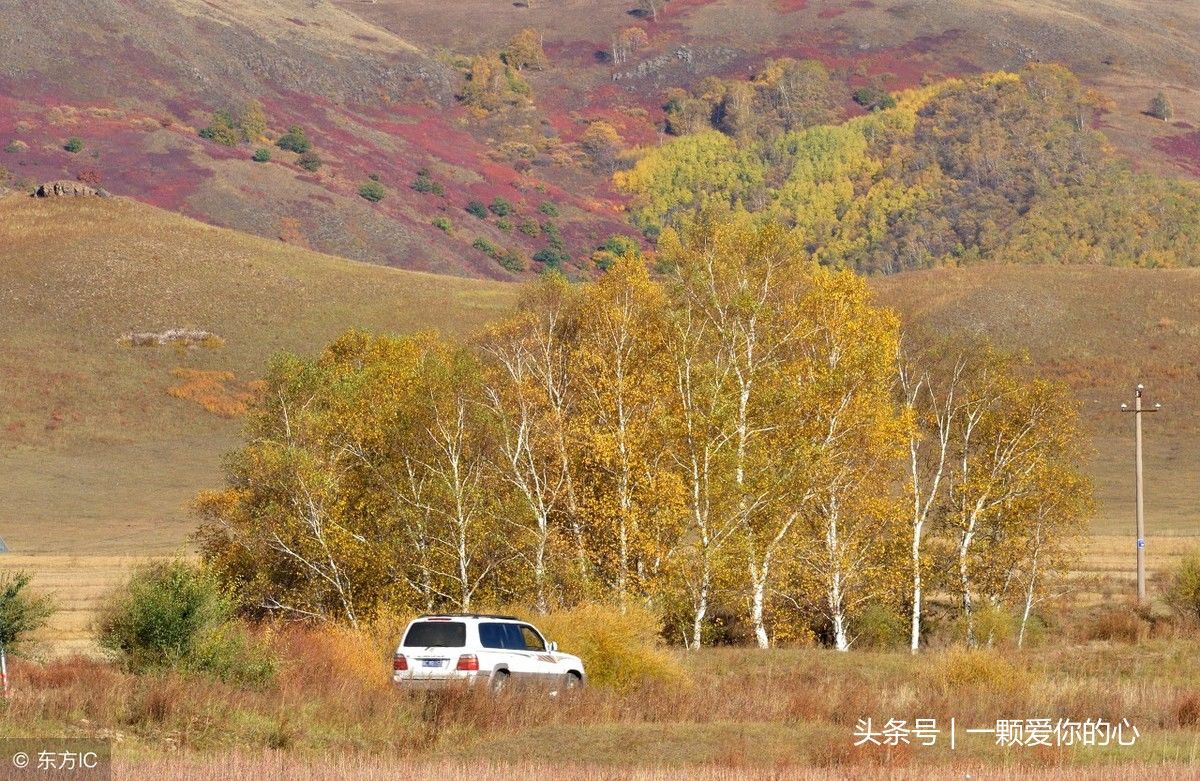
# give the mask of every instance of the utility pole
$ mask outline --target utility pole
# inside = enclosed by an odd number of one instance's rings
[[[1145,535],[1143,505],[1143,483],[1142,428],[1141,417],[1142,413],[1159,412],[1162,404],[1157,403],[1151,409],[1144,409],[1142,404],[1144,387],[1140,382],[1135,389],[1134,409],[1130,409],[1127,404],[1122,403],[1121,408],[1122,412],[1133,412],[1135,421],[1135,498],[1136,546],[1137,595],[1139,605],[1144,604],[1146,600],[1145,557]]]

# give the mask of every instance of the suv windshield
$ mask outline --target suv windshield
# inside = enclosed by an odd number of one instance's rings
[[[403,647],[465,647],[466,633],[466,625],[461,622],[437,621],[421,621],[413,624],[409,629],[403,641]]]

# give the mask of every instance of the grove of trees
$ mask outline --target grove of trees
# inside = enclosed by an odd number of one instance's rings
[[[994,640],[1003,614],[1021,632],[1054,589],[1090,503],[1074,406],[1063,386],[1029,377],[1022,361],[979,346],[903,340],[896,315],[876,305],[861,276],[820,265],[796,232],[737,210],[685,220],[661,235],[654,273],[634,250],[615,255],[598,280],[573,285],[553,274],[529,285],[518,310],[465,343],[426,332],[402,337],[349,331],[313,359],[282,355],[271,364],[261,400],[248,419],[245,444],[228,459],[228,485],[198,498],[202,555],[247,611],[358,624],[385,611],[476,610],[528,603],[543,611],[592,601],[649,606],[666,617],[668,637],[680,643],[818,641],[848,650],[869,622],[890,616],[915,650],[928,629],[930,604],[972,644]]]
[[[1029,65],[1016,74],[1003,72],[941,82],[872,102],[873,112],[835,125],[829,78],[820,64],[780,60],[751,81],[707,79],[691,92],[676,91],[667,102],[667,127],[678,136],[645,151],[629,170],[615,172],[617,186],[632,195],[633,220],[651,236],[705,206],[739,206],[791,228],[820,263],[872,273],[986,261],[1021,263],[1095,263],[1163,267],[1195,265],[1200,257],[1200,184],[1135,172],[1114,158],[1091,120],[1105,103],[1060,65]]]

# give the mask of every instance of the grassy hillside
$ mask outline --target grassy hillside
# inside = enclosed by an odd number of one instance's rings
[[[218,457],[235,442],[237,419],[223,416],[272,355],[282,350],[311,353],[349,326],[404,331],[433,325],[455,333],[469,330],[510,303],[512,289],[498,284],[433,276],[360,264],[217,228],[122,199],[49,202],[13,196],[0,201],[0,377],[0,461],[5,478],[0,484],[0,532],[16,551],[164,553],[181,544],[190,526],[181,507],[196,490],[218,479]],[[126,346],[119,342],[126,332],[158,332],[177,327],[209,330],[223,341],[222,347]],[[172,386],[183,398],[167,395]]]
[[[668,89],[695,85],[710,75],[749,77],[773,57],[817,58],[835,72],[843,111],[854,114],[851,89],[871,83],[894,90],[941,77],[1041,62],[1062,62],[1115,102],[1101,123],[1119,151],[1142,166],[1166,173],[1200,175],[1200,53],[1195,42],[1200,16],[1197,4],[1123,0],[912,2],[860,0],[670,0],[654,18],[638,12],[633,0],[423,3],[416,0],[343,1],[149,0],[25,0],[0,6],[0,149],[19,141],[22,151],[0,154],[0,163],[20,185],[61,177],[97,180],[112,191],[216,224],[332,254],[406,268],[505,280],[515,276],[474,245],[479,238],[529,257],[547,246],[547,237],[517,230],[546,200],[556,204],[573,274],[591,273],[590,252],[613,233],[630,231],[604,166],[589,166],[577,143],[593,119],[611,123],[628,147],[657,143]],[[481,119],[456,101],[467,56],[501,49],[515,32],[535,28],[546,45],[548,68],[523,74],[532,87],[532,104]],[[196,137],[216,109],[237,112],[250,98],[262,101],[272,138],[294,123],[306,127],[323,164],[316,173],[299,168],[295,155],[277,150],[269,163],[250,162],[257,143],[230,148]],[[472,199],[490,204],[498,196],[517,205],[516,219],[479,221],[463,210]],[[613,37],[630,26],[643,29],[647,44],[618,65],[608,56]],[[1162,89],[1175,104],[1175,121],[1162,123],[1143,114],[1152,96]],[[389,189],[383,202],[368,205],[356,192],[372,173]],[[444,196],[410,189],[420,170],[429,170]],[[67,138],[80,137],[85,148],[74,155],[62,149]],[[451,221],[448,234],[431,225],[435,219]]]

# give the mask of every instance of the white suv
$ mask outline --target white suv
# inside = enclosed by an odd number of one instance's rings
[[[513,682],[536,683],[555,691],[577,687],[585,682],[584,667],[579,657],[559,652],[556,643],[546,641],[540,632],[531,625],[512,616],[473,614],[424,615],[410,623],[394,655],[393,682],[402,689],[430,689],[457,682],[473,685],[483,682],[497,692]]]

